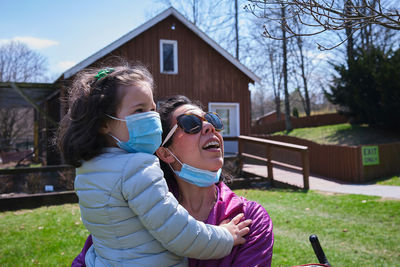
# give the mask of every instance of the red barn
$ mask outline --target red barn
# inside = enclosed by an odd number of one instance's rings
[[[69,81],[76,73],[85,68],[98,66],[109,58],[115,56],[123,57],[129,61],[139,61],[145,64],[153,74],[156,87],[155,92],[156,103],[174,94],[182,94],[194,100],[200,100],[206,109],[219,113],[223,119],[225,124],[224,136],[250,135],[251,115],[249,83],[259,82],[259,78],[219,45],[173,8],[170,8],[120,38],[76,65],[63,73],[59,80]],[[62,89],[61,96],[66,95]]]

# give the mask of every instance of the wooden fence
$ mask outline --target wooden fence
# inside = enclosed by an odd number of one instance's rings
[[[291,122],[293,129],[298,128],[310,127],[314,127],[326,125],[330,125],[344,123],[348,122],[348,118],[344,116],[337,113],[332,113],[330,114],[326,114],[314,115],[307,117],[303,117],[297,118],[291,117]],[[251,129],[251,134],[266,134],[285,130],[285,120],[280,120],[278,121],[257,125],[253,125]]]
[[[400,174],[400,142],[387,144],[377,144],[379,152],[379,165],[363,166],[362,157],[362,146],[323,145],[310,141],[294,137],[286,136],[255,135],[264,139],[290,143],[309,147],[310,172],[314,174],[336,179],[346,182],[355,183],[364,183],[374,179],[381,178],[392,175]],[[292,155],[286,152],[274,151],[278,154],[274,156],[281,161],[292,165],[301,166],[299,160]],[[258,153],[250,147],[250,153]]]
[[[281,142],[246,136],[239,136],[237,137],[225,137],[224,141],[238,141],[239,145],[239,158],[247,158],[246,162],[251,163],[251,160],[265,162],[268,170],[268,178],[272,183],[274,178],[273,173],[273,167],[274,165],[286,167],[286,168],[300,170],[303,174],[303,189],[309,189],[309,152],[306,146],[285,143]],[[293,155],[297,160],[297,164],[292,164],[284,161],[278,156],[282,153],[277,153],[277,151],[285,151],[281,154]]]

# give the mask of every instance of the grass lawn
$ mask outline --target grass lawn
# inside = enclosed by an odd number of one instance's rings
[[[375,181],[376,184],[383,185],[400,186],[400,175],[398,175],[396,176],[388,177]]]
[[[274,223],[275,243],[274,247],[273,266],[287,266],[317,262],[308,239],[309,234],[317,234],[324,249],[328,259],[333,266],[396,266],[400,261],[400,233],[399,229],[400,221],[400,201],[384,200],[377,197],[354,195],[329,195],[310,191],[306,194],[300,191],[280,190],[276,189],[271,191],[253,190],[236,190],[238,194],[257,201],[264,206],[269,213]],[[0,266],[70,266],[72,260],[79,252],[88,234],[81,222],[79,209],[77,205],[66,204],[60,206],[44,207],[32,210],[24,210],[13,212],[0,212]]]
[[[379,129],[370,128],[366,125],[352,125],[348,123],[343,124],[329,125],[325,126],[295,129],[287,135],[306,139],[321,144],[346,145],[354,145],[377,144],[393,142],[400,142],[400,135]],[[285,131],[275,133],[272,135],[285,135]]]

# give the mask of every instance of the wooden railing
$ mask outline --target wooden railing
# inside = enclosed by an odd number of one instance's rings
[[[309,162],[309,152],[308,147],[304,146],[281,142],[259,138],[246,136],[242,136],[235,137],[224,137],[224,141],[238,141],[239,149],[239,156],[258,160],[266,162],[268,173],[268,178],[272,181],[274,180],[273,173],[273,166],[275,165],[283,167],[302,171],[303,177],[303,188],[307,190],[309,189],[309,175],[310,171]],[[273,147],[296,152],[300,153],[302,166],[300,167],[272,160],[271,153],[271,148],[275,148]],[[244,152],[244,146],[246,142],[264,146],[266,150],[266,158],[249,154]]]

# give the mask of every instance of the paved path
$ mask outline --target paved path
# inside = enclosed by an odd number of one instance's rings
[[[310,175],[309,180],[309,185],[311,190],[315,190],[338,193],[355,194],[377,196],[387,198],[400,199],[400,186],[375,185],[371,184],[347,184],[340,181],[313,175]],[[274,179],[280,182],[296,186],[302,188],[303,186],[303,178],[301,173],[299,172],[278,167],[273,168]],[[243,170],[248,173],[263,177],[267,177],[267,167],[262,165],[244,164]]]

